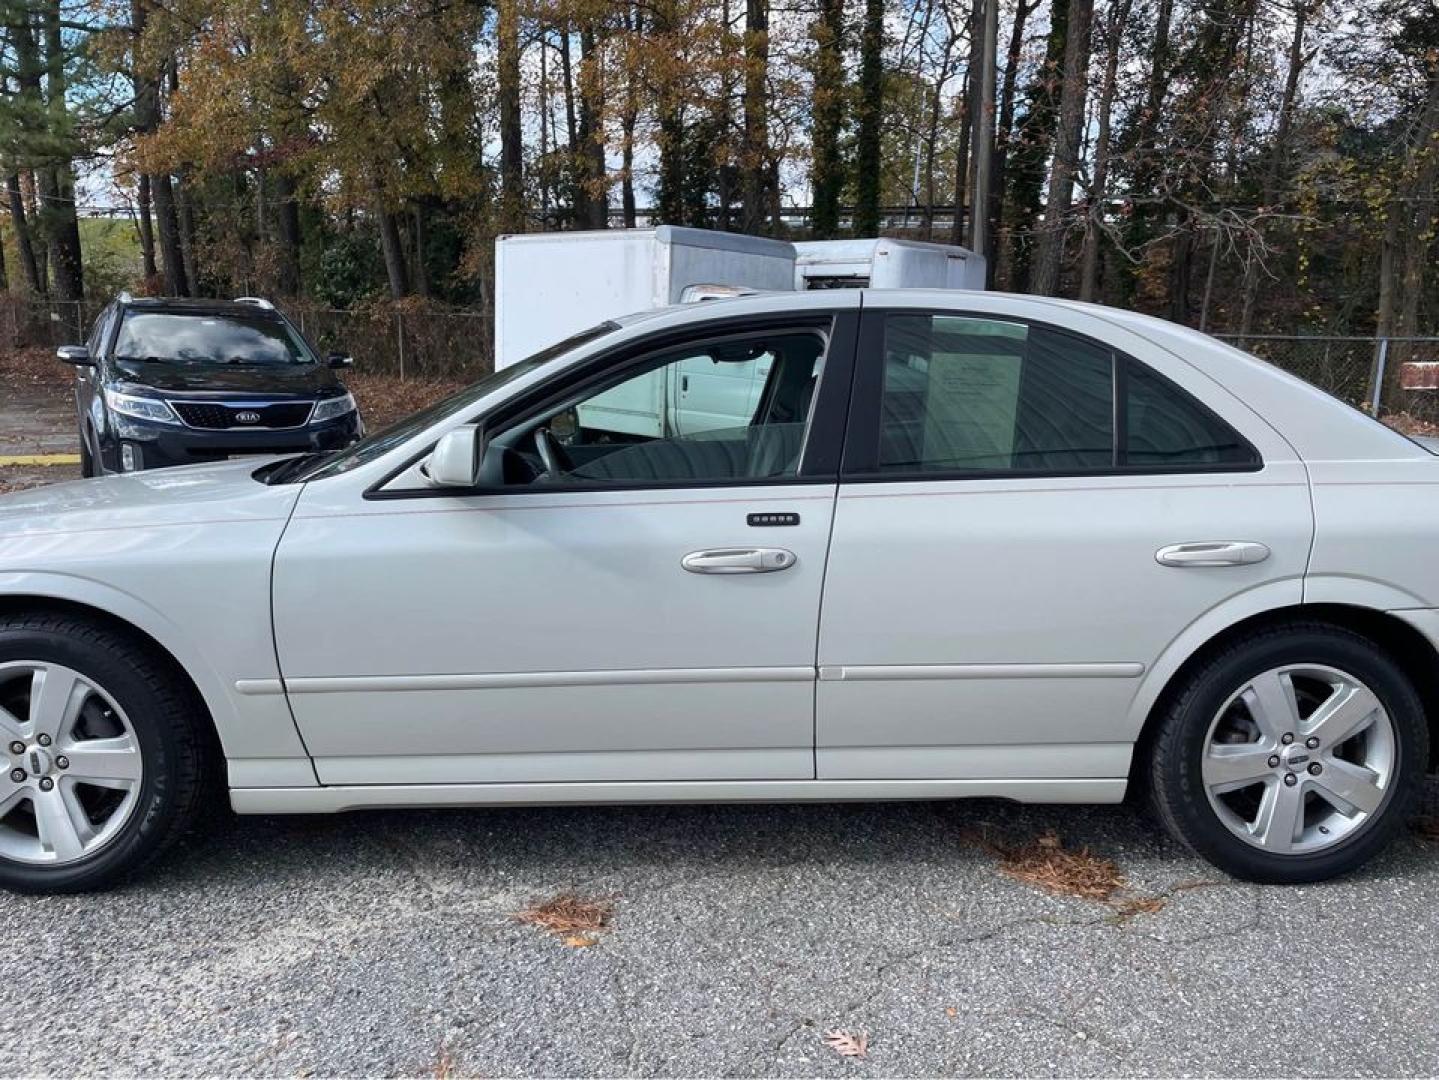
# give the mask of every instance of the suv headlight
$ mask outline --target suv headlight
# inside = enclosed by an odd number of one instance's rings
[[[179,423],[179,419],[167,403],[157,399],[132,395],[106,389],[104,395],[107,406],[116,413],[133,418],[155,422],[175,424]]]
[[[356,410],[356,404],[352,395],[348,392],[338,397],[326,399],[318,402],[311,417],[311,423],[317,423],[338,418]]]

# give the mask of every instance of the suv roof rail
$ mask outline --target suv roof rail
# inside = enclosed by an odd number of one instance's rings
[[[235,297],[234,302],[253,305],[268,310],[274,310],[274,305],[268,300],[262,297],[250,296]]]

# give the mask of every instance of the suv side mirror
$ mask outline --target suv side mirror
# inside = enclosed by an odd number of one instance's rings
[[[90,355],[87,347],[82,345],[66,345],[58,348],[55,355],[62,361],[77,366],[94,366],[94,361]]]
[[[445,488],[471,488],[476,485],[485,442],[480,425],[469,424],[461,426],[444,434],[420,470],[432,487]]]
[[[347,368],[353,365],[353,357],[347,353],[333,352],[327,355],[327,365],[331,368]]]

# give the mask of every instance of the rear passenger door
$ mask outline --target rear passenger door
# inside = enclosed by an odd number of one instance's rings
[[[995,298],[975,312],[873,307],[867,296],[821,616],[817,702],[818,778],[1113,778],[1125,776],[1135,733],[1127,716],[1142,675],[1188,625],[1247,590],[1274,587],[1296,604],[1313,528],[1305,472],[1292,450],[1269,426],[1183,361],[1100,319],[1075,312],[1066,325],[1039,324],[1022,316],[1032,305]],[[1200,565],[1174,546],[1210,542],[1239,544],[1227,565]]]

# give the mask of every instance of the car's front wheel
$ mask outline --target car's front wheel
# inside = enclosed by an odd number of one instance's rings
[[[0,885],[25,892],[73,892],[106,887],[151,861],[191,823],[199,804],[207,754],[192,695],[164,660],[133,637],[80,617],[57,612],[0,617],[0,764]]]
[[[1421,699],[1399,666],[1373,641],[1335,625],[1303,623],[1265,629],[1234,640],[1187,677],[1161,715],[1150,761],[1151,790],[1157,811],[1175,835],[1225,871],[1250,880],[1291,883],[1323,880],[1351,871],[1380,851],[1403,825],[1419,795],[1428,758],[1428,732]]]

